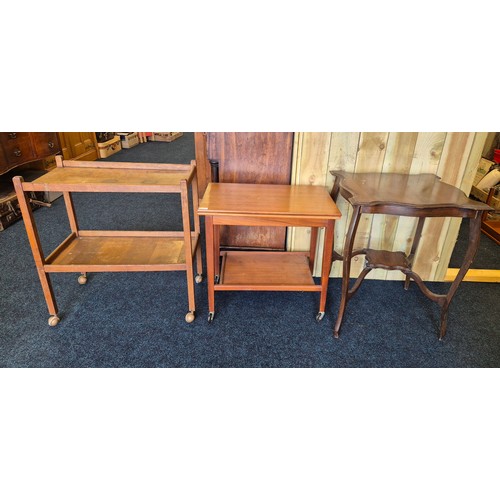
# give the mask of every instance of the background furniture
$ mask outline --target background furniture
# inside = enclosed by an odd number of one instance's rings
[[[196,213],[198,205],[198,196],[195,163],[188,165],[141,163],[93,162],[65,161],[59,155],[56,159],[57,168],[31,182],[26,182],[19,175],[13,179],[48,309],[50,314],[49,325],[54,326],[59,322],[58,311],[49,276],[53,272],[80,272],[79,283],[84,285],[87,280],[86,272],[172,271],[177,270],[186,271],[189,308],[186,318],[187,323],[194,321],[195,309],[193,266],[193,257],[196,253],[198,275],[196,281],[201,282],[202,265],[201,248],[199,240],[200,230],[199,218]],[[76,217],[71,192],[130,193],[134,192],[151,193],[180,193],[183,223],[183,231],[114,231],[80,230]],[[44,256],[34,219],[28,200],[27,191],[63,191],[71,231],[70,235],[48,256]],[[188,198],[188,189],[191,185],[194,214],[194,231],[191,231]]]
[[[44,170],[49,168],[54,155],[60,151],[60,146],[56,132],[0,132],[0,232],[22,217],[19,205],[12,182],[12,177],[22,170],[25,177],[31,179],[41,174],[35,170],[40,168]],[[33,210],[47,201],[43,193],[30,193],[29,199]]]
[[[481,231],[488,237],[494,241],[498,244],[500,244],[500,221],[497,216],[496,218],[489,218],[487,213],[485,212],[482,218]],[[485,203],[491,206],[491,201],[496,194],[497,196],[500,189],[497,185],[494,187],[490,188],[487,199]],[[496,214],[500,211],[496,210]]]
[[[34,133],[28,132],[0,132],[0,175],[18,166],[53,155],[59,152],[60,148],[57,133],[53,132],[38,132]]]
[[[294,134],[289,132],[270,133],[260,132],[247,133],[235,132],[209,132],[195,134],[197,164],[202,165],[199,176],[200,186],[204,190],[208,182],[215,181],[223,183],[290,184],[293,143]],[[286,239],[286,227],[258,227],[231,226],[221,228],[221,246],[228,248],[246,248],[284,250]],[[212,175],[212,170],[217,172],[217,180]]]
[[[97,142],[95,132],[58,132],[59,140],[61,144],[61,149],[64,160],[75,160],[92,161],[98,159],[98,153]]]
[[[334,236],[334,223],[341,215],[325,188],[314,186],[291,186],[260,184],[210,183],[200,204],[198,213],[205,218],[209,315],[208,320],[212,322],[215,312],[214,291],[232,291],[236,290],[259,291],[319,291],[321,295],[317,320],[322,319],[324,315]],[[304,226],[311,227],[311,250],[307,252],[220,251],[222,226],[237,226],[237,225],[253,227],[258,230],[262,226],[284,227],[291,226]],[[320,285],[316,285],[311,274],[314,264],[318,232],[318,228],[325,228],[324,250]],[[222,254],[222,265],[218,262]]]
[[[383,269],[389,271],[401,271],[405,276],[405,289],[408,289],[410,279],[414,279],[421,291],[430,299],[439,304],[441,311],[440,340],[445,336],[449,305],[459,285],[473,261],[479,243],[482,214],[492,209],[484,203],[471,200],[464,195],[462,191],[441,181],[437,176],[430,174],[413,175],[390,173],[349,173],[341,171],[331,171],[335,181],[332,191],[333,200],[337,200],[339,192],[353,208],[342,256],[335,252],[334,259],[343,261],[342,294],[339,312],[333,334],[338,337],[347,303],[358,289],[366,275],[374,269]],[[469,243],[462,265],[447,294],[436,294],[430,291],[421,278],[413,269],[413,262],[418,249],[424,223],[427,217],[449,217],[468,218],[470,222]],[[357,230],[364,214],[383,214],[418,218],[417,226],[410,252],[392,251],[364,247],[353,251]],[[365,266],[350,290],[349,286],[351,259],[359,255],[366,255]]]

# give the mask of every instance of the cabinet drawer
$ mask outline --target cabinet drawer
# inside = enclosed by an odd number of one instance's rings
[[[37,157],[42,158],[56,154],[60,151],[59,143],[57,133],[53,132],[43,132],[32,134],[33,144],[35,151]]]
[[[6,132],[0,134],[0,141],[3,147],[5,159],[8,166],[27,162],[36,158],[32,147],[30,135],[29,133],[21,132]]]

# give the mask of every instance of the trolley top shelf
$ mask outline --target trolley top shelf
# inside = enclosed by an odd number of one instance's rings
[[[89,162],[65,161],[62,167],[58,167],[30,182],[22,182],[23,191],[55,191],[78,192],[154,192],[158,193],[179,192],[183,181],[190,183],[196,173],[194,164],[188,165],[160,164],[156,163],[102,162]]]

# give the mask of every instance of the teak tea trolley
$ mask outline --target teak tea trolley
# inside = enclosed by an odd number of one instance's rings
[[[362,173],[350,173],[342,171],[329,171],[336,178],[331,193],[335,201],[340,193],[354,208],[345,240],[343,255],[334,254],[334,260],[343,260],[343,271],[341,301],[338,315],[334,329],[334,336],[338,338],[347,303],[356,292],[367,274],[374,269],[397,270],[405,274],[404,288],[407,289],[412,278],[425,296],[438,304],[441,308],[440,330],[439,339],[445,337],[449,305],[474,258],[479,244],[482,213],[493,209],[486,204],[469,199],[460,189],[443,182],[435,174]],[[446,294],[436,294],[429,289],[418,274],[412,270],[413,261],[418,248],[424,224],[427,217],[457,217],[469,219],[469,236],[468,245],[461,268]],[[390,251],[366,248],[353,250],[353,245],[360,220],[363,214],[381,214],[414,217],[418,219],[411,249],[408,255],[401,251]],[[349,287],[351,259],[357,255],[366,255],[365,266],[352,287]]]
[[[60,320],[49,274],[60,272],[74,272],[81,273],[78,279],[79,284],[86,284],[88,272],[177,271],[186,271],[188,298],[188,312],[185,318],[188,323],[195,319],[195,304],[194,281],[202,281],[202,264],[199,217],[197,213],[198,201],[196,166],[194,160],[190,165],[116,162],[64,161],[59,155],[56,159],[56,168],[31,182],[25,182],[20,175],[13,179],[28,236],[50,316],[48,325],[55,326]],[[78,225],[71,192],[128,193],[180,193],[183,225],[183,231],[121,231],[81,230]],[[49,256],[44,256],[27,193],[35,191],[63,192],[71,233]],[[194,232],[190,226],[189,199],[188,190],[191,186],[194,222]],[[193,258],[196,253],[197,275],[195,280],[193,269]]]
[[[325,312],[328,282],[332,259],[335,220],[342,216],[325,187],[305,185],[300,186],[257,184],[209,183],[197,212],[205,218],[208,292],[209,311],[208,322],[213,321],[215,313],[215,291],[303,291],[320,292],[320,305],[316,319],[321,321]],[[252,226],[268,226],[311,227],[311,244],[309,252],[257,251],[247,250],[220,251],[220,227],[225,225]],[[325,228],[324,244],[321,277],[321,284],[316,284],[312,277],[319,228]]]

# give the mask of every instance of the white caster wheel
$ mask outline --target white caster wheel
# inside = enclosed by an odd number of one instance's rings
[[[192,323],[194,321],[195,317],[195,316],[194,312],[191,311],[187,313],[185,317],[185,321],[188,323]]]
[[[83,274],[78,277],[78,283],[81,285],[83,285],[87,283],[87,276]]]
[[[203,276],[201,274],[197,274],[195,277],[195,282],[198,284],[202,282],[203,280]]]
[[[55,316],[51,316],[48,321],[49,326],[53,327],[57,325],[59,323],[60,319],[58,316],[54,315]]]

